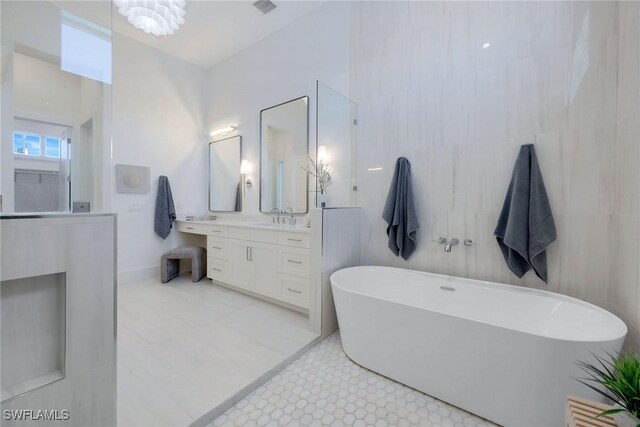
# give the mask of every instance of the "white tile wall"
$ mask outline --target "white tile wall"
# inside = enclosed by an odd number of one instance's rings
[[[613,230],[611,234],[611,269],[609,294],[615,311],[625,320],[630,329],[629,342],[636,351],[640,350],[640,265],[640,176],[638,164],[640,157],[640,71],[640,4],[636,2],[620,2],[619,7],[618,68],[618,82],[616,140],[614,155],[614,214],[611,220]]]
[[[352,51],[351,74],[352,98],[358,103],[359,189],[363,211],[362,232],[363,263],[396,266],[542,288],[583,298],[618,313],[632,328],[640,323],[638,312],[638,221],[640,193],[638,165],[640,158],[639,8],[637,3],[597,2],[354,2],[352,12]],[[550,281],[547,287],[531,273],[520,280],[508,271],[492,234],[520,145],[535,142],[558,230],[558,240],[548,250]],[[411,161],[421,225],[418,250],[407,263],[395,257],[387,248],[384,222],[380,217],[396,157],[405,156]],[[432,240],[442,236],[474,239],[479,245],[469,248],[458,246],[448,255]],[[636,326],[629,341],[639,348],[640,334]],[[383,166],[383,171],[366,170]]]

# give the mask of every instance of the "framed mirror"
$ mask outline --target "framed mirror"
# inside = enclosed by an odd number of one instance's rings
[[[260,211],[266,213],[276,210],[285,211],[291,209],[294,213],[303,214],[308,212],[308,185],[309,179],[307,170],[309,166],[308,111],[309,96],[303,96],[261,111],[261,127],[260,140],[261,146],[260,169]]]
[[[242,209],[242,197],[241,176],[240,172],[242,155],[242,139],[240,135],[212,142],[209,145],[209,210],[216,212],[240,212]]]

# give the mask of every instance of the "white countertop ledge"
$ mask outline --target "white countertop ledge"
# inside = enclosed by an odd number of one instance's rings
[[[289,232],[306,234],[310,234],[311,230],[310,228],[306,228],[303,224],[292,225],[284,224],[275,224],[265,221],[261,222],[257,221],[256,222],[242,221],[216,220],[197,220],[189,221],[182,219],[176,221],[176,223],[192,224],[196,224],[210,226],[245,228],[260,230],[282,231]]]

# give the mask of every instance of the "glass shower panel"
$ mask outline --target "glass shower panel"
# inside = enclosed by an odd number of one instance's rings
[[[328,171],[331,177],[324,195],[317,184],[316,189],[317,199],[315,204],[320,207],[322,203],[328,207],[353,207],[358,206],[356,174],[357,144],[356,134],[357,116],[357,106],[353,101],[319,81],[317,85],[317,150],[316,157],[318,164],[322,163],[324,169]]]
[[[111,2],[103,0],[92,1],[2,1],[0,5],[1,49],[1,104],[0,135],[2,143],[0,150],[0,210],[4,212],[27,212],[68,211],[73,201],[89,201],[93,212],[108,209],[110,194],[102,189],[109,181],[110,168],[111,50]]]

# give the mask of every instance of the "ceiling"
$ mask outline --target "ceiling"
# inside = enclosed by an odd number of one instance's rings
[[[251,1],[238,0],[234,1],[186,0],[186,9],[185,23],[172,35],[160,37],[146,34],[130,25],[124,16],[120,15],[114,7],[112,27],[113,31],[204,68],[208,68],[228,58],[280,29],[321,5],[322,1],[273,0],[278,7],[265,16],[253,6]]]

